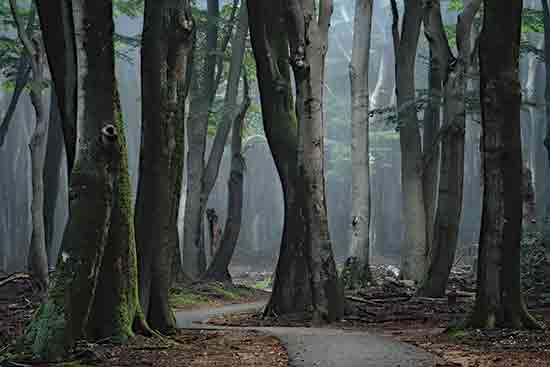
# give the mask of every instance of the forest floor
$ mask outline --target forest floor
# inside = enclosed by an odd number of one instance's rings
[[[460,270],[454,272],[450,284],[450,290],[445,298],[424,298],[414,297],[415,289],[409,282],[399,282],[387,267],[380,266],[374,268],[375,280],[370,287],[346,293],[347,306],[345,320],[326,326],[324,328],[349,330],[350,332],[363,331],[385,336],[414,345],[439,357],[442,362],[437,366],[462,367],[490,367],[513,366],[546,367],[550,366],[550,331],[546,329],[538,331],[514,330],[504,330],[486,331],[462,328],[463,323],[473,305],[475,283]],[[313,327],[312,323],[289,319],[266,319],[256,312],[252,312],[212,317],[208,323],[219,326],[260,327]],[[528,297],[530,311],[540,322],[550,325],[550,303],[546,294],[541,297]]]
[[[10,282],[0,287],[0,367],[51,366],[67,367],[108,366],[127,366],[131,367],[150,366],[183,366],[196,367],[209,366],[282,367],[288,365],[288,357],[285,349],[277,338],[252,330],[179,330],[175,335],[149,338],[138,336],[127,345],[95,344],[84,344],[79,346],[71,358],[62,363],[50,363],[29,360],[26,356],[16,352],[15,344],[22,335],[40,301],[34,297],[30,279],[22,274],[22,278]],[[207,285],[195,286],[174,290],[172,294],[172,302],[181,309],[212,307],[234,303],[244,303],[266,298],[267,292],[240,286],[231,287],[213,283]],[[0,281],[6,277],[0,274]]]

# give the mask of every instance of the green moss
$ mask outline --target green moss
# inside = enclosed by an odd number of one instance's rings
[[[252,288],[264,290],[272,287],[272,277],[267,277],[262,280],[258,281],[250,286],[252,287]]]
[[[72,361],[68,362],[64,362],[56,365],[56,367],[92,367],[93,365],[83,363],[80,361]]]
[[[463,338],[468,336],[468,333],[466,329],[461,325],[457,325],[448,328],[445,333],[447,335],[454,338]]]
[[[231,303],[250,299],[256,291],[252,288],[249,288],[244,286],[226,285],[222,283],[212,282],[213,283],[201,284],[186,288],[172,289],[170,295],[170,302],[173,307],[179,307],[192,306],[217,302],[229,302]]]
[[[64,311],[62,305],[54,301],[50,300],[40,306],[33,320],[29,325],[26,331],[24,339],[25,346],[28,347],[34,356],[42,359],[55,360],[62,356],[65,352],[65,328],[66,324],[64,316]]]
[[[171,291],[170,298],[170,304],[174,307],[181,307],[197,305],[209,303],[209,298],[200,294],[193,293],[193,291],[188,289],[176,289]]]

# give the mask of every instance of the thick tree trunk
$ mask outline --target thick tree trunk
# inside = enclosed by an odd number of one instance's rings
[[[266,135],[282,185],[284,201],[284,218],[280,252],[276,269],[272,295],[265,311],[265,315],[272,316],[295,314],[307,314],[311,308],[311,286],[304,242],[305,230],[302,213],[303,209],[302,203],[297,200],[298,189],[301,184],[301,178],[297,173],[297,124],[291,87],[288,42],[283,8],[279,3],[259,0],[248,0],[251,40],[256,62],[257,77],[261,100],[263,124]]]
[[[174,199],[180,197],[181,186],[177,184],[176,178],[182,174],[174,171],[182,168],[183,153],[177,150],[178,144],[182,144],[178,119],[182,115],[177,113],[186,98],[178,94],[181,90],[178,85],[185,82],[192,48],[193,23],[189,0],[171,1],[160,2],[145,1],[144,29],[142,53],[142,88],[143,98],[142,141],[140,157],[140,172],[136,208],[136,237],[138,253],[140,294],[141,305],[151,327],[167,333],[175,328],[175,321],[168,299],[169,289],[171,282],[171,259],[173,246],[177,246],[177,228]]]
[[[43,39],[56,94],[63,121],[63,132],[67,157],[68,172],[70,173],[74,162],[75,154],[76,136],[77,74],[76,52],[73,31],[74,31],[72,7],[72,1],[66,0],[49,1],[45,0],[36,0],[35,2],[38,10]]]
[[[325,195],[324,160],[324,118],[323,103],[325,58],[328,46],[328,32],[332,10],[332,0],[320,0],[317,16],[314,1],[299,2],[294,0],[289,2],[289,34],[292,64],[296,87],[296,108],[298,120],[298,160],[297,164],[298,174],[304,179],[300,198],[304,203],[304,220],[306,227],[305,246],[312,293],[312,316],[315,321],[332,321],[340,319],[343,312],[343,299],[330,241]]]
[[[508,0],[504,3],[489,1],[484,1],[484,18],[480,44],[480,54],[482,126],[483,130],[482,150],[484,165],[483,179],[484,185],[482,223],[480,239],[476,303],[469,321],[470,326],[482,328],[509,327],[513,328],[530,327],[538,327],[537,323],[528,313],[522,298],[520,282],[520,251],[522,212],[521,182],[522,164],[521,150],[520,117],[521,90],[518,75],[518,67],[522,4],[522,0]]]
[[[415,99],[415,63],[422,16],[422,5],[420,0],[410,0],[405,2],[405,8],[401,36],[398,42],[396,61],[396,88],[402,161],[401,166],[403,205],[403,213],[405,234],[402,246],[402,261],[401,276],[406,279],[421,281],[426,268],[427,258],[426,215],[423,191],[422,169],[423,165],[421,139],[416,112]]]
[[[349,288],[356,288],[366,284],[370,279],[369,257],[370,253],[369,233],[371,216],[370,209],[370,163],[369,140],[369,89],[368,78],[373,4],[372,0],[356,0],[352,58],[350,65],[351,99],[352,133],[351,151],[352,165],[352,203],[350,223],[350,232],[351,243],[350,252],[343,273],[343,281],[345,286]]]
[[[237,95],[248,31],[248,14],[245,0],[243,1],[239,14],[239,22],[232,43],[232,57],[227,86],[224,110],[220,129],[224,129],[230,120],[232,122],[231,165],[230,177],[228,183],[229,193],[227,217],[219,249],[213,255],[213,259],[205,274],[203,279],[223,281],[232,281],[228,269],[238,238],[241,226],[242,210],[243,188],[244,159],[242,155],[242,125],[250,103],[250,98],[248,94],[248,83],[245,78],[245,93],[240,111],[237,111],[236,99]],[[216,177],[221,159],[221,153],[217,164]],[[216,149],[216,140],[212,149]],[[217,144],[224,147],[221,142]],[[212,150],[211,157],[214,153]]]
[[[120,340],[131,336],[132,324],[140,314],[137,299],[137,277],[131,223],[131,198],[121,118],[116,112],[118,98],[115,91],[112,3],[108,1],[88,2],[90,1],[73,1],[78,67],[78,144],[74,168],[71,175],[70,198],[70,216],[63,239],[62,251],[50,290],[48,301],[42,305],[28,329],[26,337],[34,353],[43,358],[57,358],[80,339],[94,340],[108,336]],[[112,291],[115,297],[107,297]]]

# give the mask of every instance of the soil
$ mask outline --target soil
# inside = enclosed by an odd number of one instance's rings
[[[133,367],[150,366],[168,367],[173,366],[199,367],[203,366],[230,367],[236,366],[255,367],[282,367],[288,365],[288,357],[285,349],[277,338],[252,330],[241,331],[235,330],[181,330],[175,335],[168,337],[155,337],[149,338],[138,336],[127,345],[93,344],[79,345],[70,360],[58,364],[33,361],[29,361],[24,356],[15,354],[14,344],[23,334],[25,329],[40,301],[33,294],[32,284],[28,278],[22,278],[0,286],[0,366],[62,366],[67,367],[106,366],[129,366]],[[252,292],[255,297],[265,296],[265,292]],[[6,276],[0,276],[1,281]]]

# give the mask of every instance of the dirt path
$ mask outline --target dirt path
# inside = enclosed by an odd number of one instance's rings
[[[280,339],[288,351],[290,366],[295,367],[429,367],[437,365],[436,359],[432,355],[410,345],[398,342],[385,337],[365,332],[359,332],[325,328],[281,327],[255,327],[251,329],[268,333]],[[204,321],[213,316],[241,312],[251,311],[263,307],[263,302],[189,311],[177,311],[176,316],[178,327],[185,328],[215,329],[220,327],[196,323]]]

